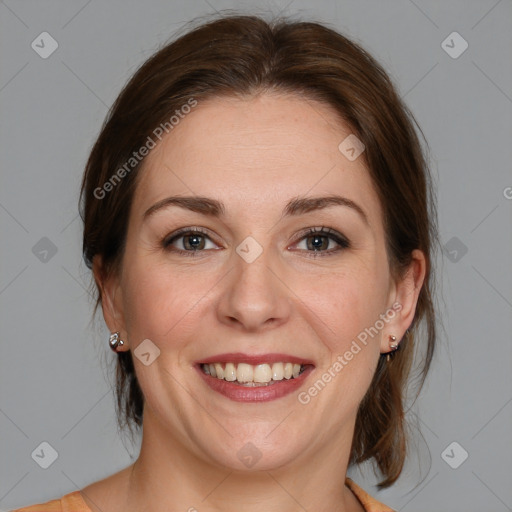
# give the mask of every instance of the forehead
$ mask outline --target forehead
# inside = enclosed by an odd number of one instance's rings
[[[332,107],[300,95],[266,93],[252,98],[220,97],[201,102],[175,126],[146,157],[135,196],[135,208],[146,208],[169,195],[197,195],[221,198],[229,206],[237,207],[248,206],[278,208],[291,197],[324,194],[342,194],[365,205],[367,210],[374,210],[374,215],[381,215],[378,200],[362,156],[351,162],[338,148],[341,142],[352,133],[350,127],[342,121]]]

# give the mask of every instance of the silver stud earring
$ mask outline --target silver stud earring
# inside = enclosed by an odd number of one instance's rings
[[[117,330],[117,332],[112,333],[109,338],[109,345],[111,349],[115,352],[116,352],[117,347],[120,346],[124,345],[124,340],[123,342],[120,338],[120,334]]]
[[[386,361],[389,362],[390,360],[390,353],[391,353],[397,350],[398,346],[398,343],[394,343],[396,342],[396,336],[392,335],[390,335],[389,337],[390,343],[389,347],[390,345],[391,352],[386,354]]]

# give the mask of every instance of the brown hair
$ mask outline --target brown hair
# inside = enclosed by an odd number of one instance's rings
[[[192,98],[197,101],[224,95],[249,96],[269,90],[297,94],[325,103],[337,112],[365,146],[364,158],[383,208],[389,262],[393,274],[398,278],[411,261],[411,253],[416,248],[424,252],[427,262],[427,275],[419,297],[414,321],[389,363],[381,356],[372,382],[359,408],[349,463],[359,463],[373,458],[384,478],[379,487],[388,487],[400,476],[405,460],[407,435],[404,409],[405,393],[416,345],[423,350],[419,363],[420,391],[432,360],[436,335],[431,263],[437,237],[436,220],[431,179],[425,155],[414,128],[415,120],[396,92],[388,76],[379,64],[359,45],[321,24],[280,19],[269,23],[258,17],[230,15],[202,24],[161,49],[143,64],[127,84],[112,106],[88,160],[83,178],[80,201],[83,223],[83,257],[90,269],[95,255],[101,255],[104,275],[119,270],[122,261],[129,212],[141,163],[127,169],[126,164],[137,150],[146,144],[149,136]],[[144,398],[135,375],[131,351],[117,353],[116,388],[119,427],[142,424]],[[123,179],[113,182],[114,173],[124,165]],[[94,313],[101,302],[100,283],[96,283],[97,300]],[[419,337],[418,329],[420,321],[425,328]]]

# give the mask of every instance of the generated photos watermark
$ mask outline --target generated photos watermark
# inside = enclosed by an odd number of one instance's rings
[[[189,100],[178,109],[175,112],[167,121],[163,122],[152,131],[152,135],[148,136],[145,143],[136,151],[133,152],[131,157],[120,167],[112,175],[102,186],[94,189],[93,194],[95,198],[100,200],[105,198],[107,194],[113,190],[121,181],[128,174],[147,156],[152,149],[156,147],[157,143],[156,139],[161,141],[163,136],[171,132],[192,109],[198,105],[197,99],[189,98]]]
[[[402,304],[396,301],[391,308],[387,309],[385,313],[381,314],[374,324],[360,332],[352,342],[349,349],[342,354],[338,355],[334,363],[305,391],[300,392],[297,397],[299,402],[304,405],[310,403],[311,399],[319,394],[326,386],[330,382],[337,376],[362,349],[361,345],[366,346],[370,338],[374,339],[374,336],[378,335],[389,321],[393,319],[402,308]]]

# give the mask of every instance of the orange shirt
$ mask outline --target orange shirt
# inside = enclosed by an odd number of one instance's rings
[[[83,499],[81,495],[80,491],[75,491],[66,495],[59,499],[49,501],[42,504],[37,504],[17,509],[10,512],[92,512]],[[366,512],[394,512],[392,509],[374,499],[367,493],[349,478],[346,478],[346,484],[358,499]]]

